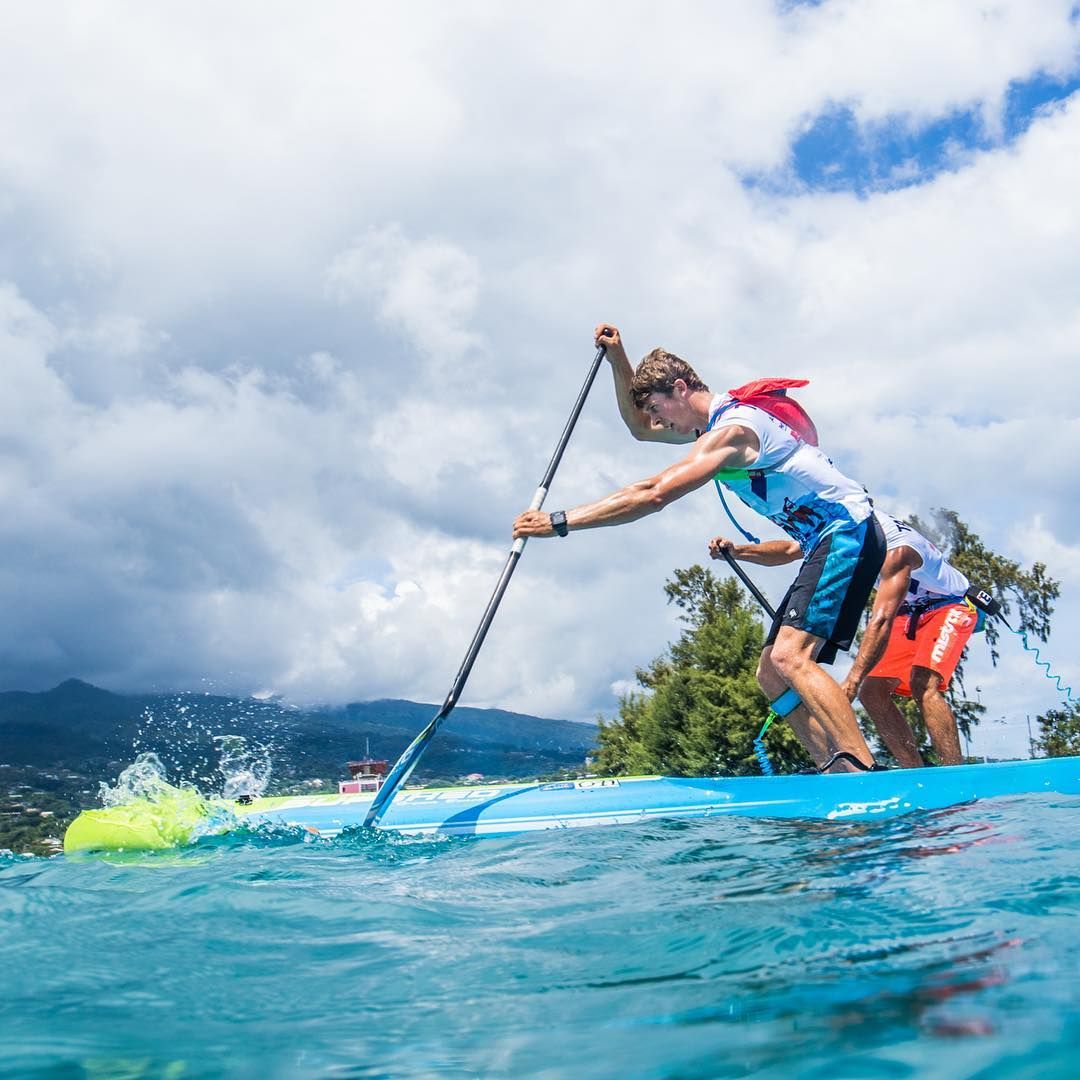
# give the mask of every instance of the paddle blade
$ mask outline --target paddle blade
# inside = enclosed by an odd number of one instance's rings
[[[376,827],[397,790],[405,783],[427,744],[432,739],[449,710],[444,708],[433,719],[416,737],[401,755],[382,784],[367,812],[363,823],[365,827]]]

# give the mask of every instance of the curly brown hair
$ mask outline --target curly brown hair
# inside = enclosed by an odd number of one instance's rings
[[[631,384],[631,393],[634,403],[639,409],[643,409],[650,395],[654,393],[662,393],[669,396],[673,393],[675,380],[682,379],[691,391],[708,390],[708,386],[703,382],[692,367],[678,356],[658,347],[645,356],[636,368]]]

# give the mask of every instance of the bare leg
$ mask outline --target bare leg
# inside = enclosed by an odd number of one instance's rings
[[[821,765],[833,755],[824,729],[803,703],[784,718],[815,763]],[[769,701],[773,701],[789,688],[773,665],[771,659],[772,645],[763,650],[759,663],[757,675],[758,682]]]
[[[858,698],[867,710],[885,746],[903,768],[918,768],[924,765],[910,726],[893,699],[893,692],[900,679],[868,677],[863,682]]]
[[[941,676],[930,669],[917,666],[912,669],[910,680],[913,698],[921,710],[932,744],[937,752],[942,765],[960,765],[963,761],[956,719],[941,690]]]
[[[822,644],[820,638],[789,626],[782,626],[770,653],[769,663],[782,682],[779,694],[788,685],[798,693],[810,717],[797,717],[793,729],[820,767],[837,751],[846,751],[868,765],[872,762],[872,755],[860,730],[852,707],[841,687],[814,659]],[[855,765],[840,760],[831,769],[837,772],[858,771]],[[769,695],[776,685],[762,682],[763,690]]]

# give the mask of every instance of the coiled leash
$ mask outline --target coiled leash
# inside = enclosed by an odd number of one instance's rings
[[[769,712],[766,720],[761,730],[753,743],[755,755],[764,776],[774,776],[775,773],[763,741],[764,736],[774,719],[784,719],[801,704],[801,698],[795,690],[789,688],[769,705]]]
[[[1044,677],[1054,683],[1057,690],[1071,706],[1080,705],[1080,700],[1074,697],[1071,685],[1063,684],[1061,676],[1052,672],[1050,663],[1042,659],[1040,649],[1030,644],[1027,630],[1022,626],[1018,629],[1014,629],[1002,613],[1002,606],[987,591],[971,587],[964,598],[974,608],[988,615],[996,617],[1011,633],[1020,638],[1024,649],[1033,655],[1037,666],[1043,669]]]
[[[753,741],[754,752],[763,776],[771,776],[775,775],[773,768],[763,741],[764,735],[776,717],[771,710],[759,734]]]
[[[1014,630],[1006,624],[1010,631],[1020,637],[1025,650],[1033,654],[1036,664],[1044,670],[1045,678],[1055,683],[1056,688],[1069,704],[1075,706],[1080,704],[1080,700],[1074,697],[1071,685],[1063,685],[1061,676],[1052,672],[1050,662],[1042,660],[1039,648],[1031,646],[1028,641],[1027,632],[1023,630]]]

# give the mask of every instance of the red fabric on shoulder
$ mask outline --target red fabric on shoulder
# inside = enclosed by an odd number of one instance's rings
[[[809,385],[809,380],[801,379],[771,378],[762,378],[750,382],[736,389],[727,391],[736,400],[744,401],[747,397],[791,389],[796,389]]]
[[[808,386],[808,379],[764,378],[748,383],[741,387],[728,391],[729,395],[738,402],[759,408],[785,424],[807,443],[814,446],[819,445],[819,437],[813,422],[801,405],[786,395],[786,390]]]

